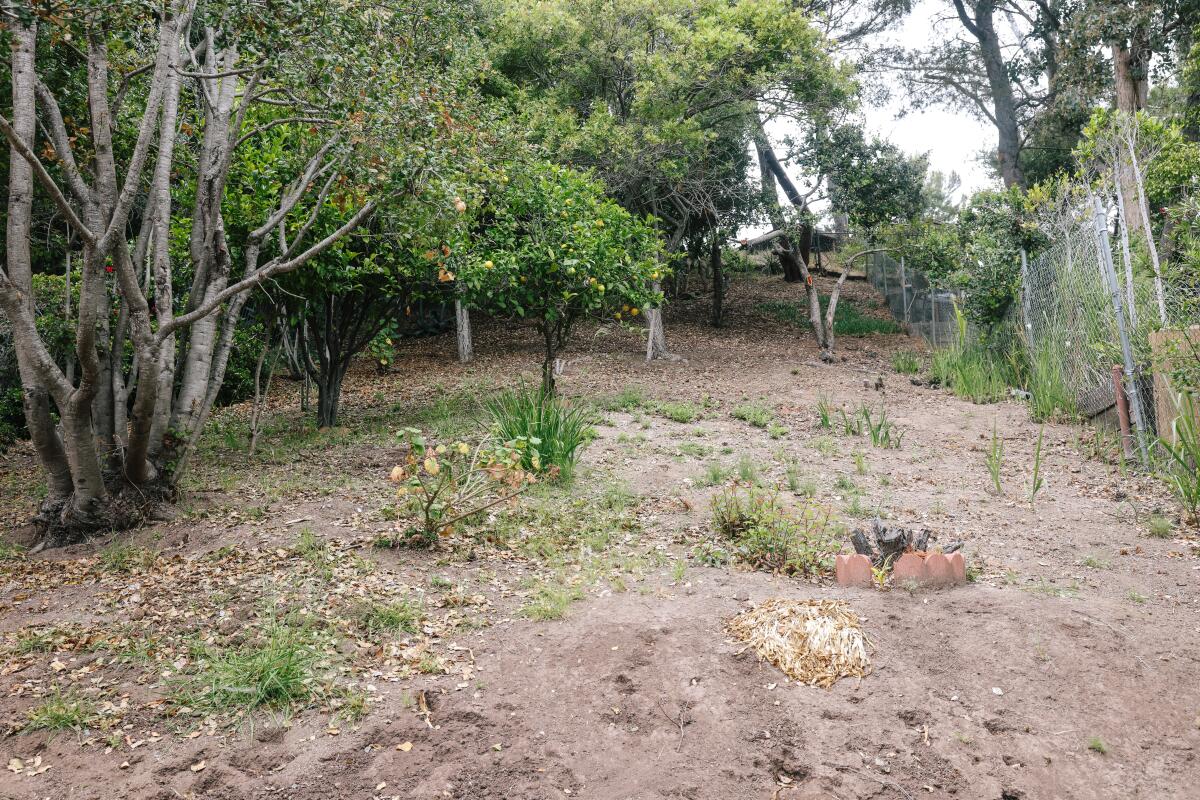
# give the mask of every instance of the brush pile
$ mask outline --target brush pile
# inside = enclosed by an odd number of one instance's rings
[[[772,598],[732,618],[727,624],[728,631],[736,638],[755,650],[759,657],[777,667],[793,680],[810,685],[827,688],[843,677],[865,677],[871,670],[867,649],[869,643],[862,628],[862,621],[843,600],[795,600]]]

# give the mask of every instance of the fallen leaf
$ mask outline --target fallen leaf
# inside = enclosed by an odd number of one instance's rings
[[[206,760],[202,760],[198,762],[191,765],[190,770],[195,773],[204,770],[206,767]]]

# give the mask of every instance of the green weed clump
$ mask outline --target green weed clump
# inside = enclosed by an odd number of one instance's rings
[[[746,489],[735,487],[719,493],[712,501],[712,524],[715,532],[731,543],[733,554],[740,560],[754,567],[784,574],[802,574],[813,575],[828,572],[840,545],[839,527],[831,521],[828,511],[808,502],[795,511],[786,510],[779,504],[777,493],[750,487]]]
[[[72,694],[64,693],[56,687],[44,700],[30,709],[27,713],[26,730],[69,731],[83,731],[96,717],[95,707],[91,701]]]
[[[767,428],[772,422],[774,418],[771,411],[760,405],[752,403],[744,403],[735,407],[731,413],[734,418],[738,419],[758,428]]]
[[[894,371],[900,374],[916,374],[920,372],[922,363],[920,356],[915,352],[911,350],[902,350],[892,353],[892,364]]]
[[[556,396],[546,394],[539,387],[522,387],[502,392],[484,403],[501,441],[526,441],[535,446],[525,452],[522,468],[532,471],[545,471],[556,466],[561,477],[568,479],[572,475],[581,448],[591,439],[592,431],[586,409],[568,407]],[[535,470],[533,449],[540,462]]]
[[[1074,393],[1068,385],[1062,368],[1067,358],[1061,345],[1052,337],[1047,337],[1034,348],[1029,367],[1028,384],[1030,411],[1035,421],[1071,421],[1079,417]]]
[[[1180,393],[1175,397],[1178,414],[1168,435],[1158,440],[1158,447],[1167,456],[1163,475],[1188,517],[1194,520],[1200,519],[1200,425],[1197,421],[1200,410],[1194,397],[1188,393]]]

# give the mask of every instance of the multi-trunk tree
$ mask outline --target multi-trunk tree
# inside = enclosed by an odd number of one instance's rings
[[[12,327],[29,431],[49,484],[39,517],[51,545],[72,541],[93,530],[134,525],[171,492],[181,462],[195,443],[221,385],[238,319],[255,286],[315,259],[364,223],[389,196],[421,191],[441,153],[454,141],[453,99],[461,75],[453,42],[464,28],[461,6],[438,0],[343,7],[307,0],[171,0],[162,4],[77,0],[54,7],[8,0],[1,9],[10,47],[11,112],[0,119],[10,152],[7,210],[7,261],[0,275],[0,307]],[[49,198],[79,245],[79,300],[74,310],[76,375],[71,376],[54,358],[37,329],[31,299],[31,211],[35,196]],[[262,213],[255,219],[230,219],[238,205],[228,189],[239,151],[267,131],[283,127],[304,133],[288,160],[294,169],[253,186]],[[336,202],[348,212],[339,227],[313,232],[320,209]]]

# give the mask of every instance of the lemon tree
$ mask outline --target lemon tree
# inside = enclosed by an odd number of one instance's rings
[[[455,277],[465,286],[465,294],[472,306],[503,317],[529,321],[544,341],[543,390],[554,392],[554,362],[577,322],[585,317],[605,318],[621,321],[636,320],[646,307],[657,306],[662,300],[651,284],[661,278],[660,245],[652,221],[635,217],[606,195],[602,184],[587,173],[543,162],[521,163],[497,176],[479,211],[482,224],[470,258],[463,260]]]

